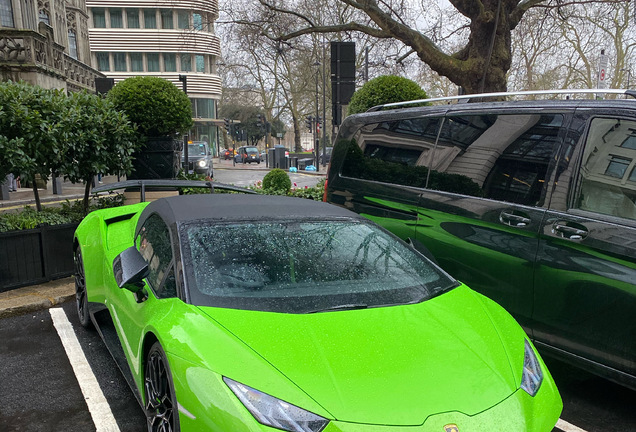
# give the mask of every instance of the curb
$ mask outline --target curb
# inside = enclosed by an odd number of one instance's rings
[[[74,299],[75,293],[74,277],[67,277],[42,284],[20,288],[4,292],[0,292],[0,319],[37,311],[50,308]]]

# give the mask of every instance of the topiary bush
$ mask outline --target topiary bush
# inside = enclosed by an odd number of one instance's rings
[[[172,136],[185,133],[193,126],[191,104],[186,94],[170,82],[162,78],[148,76],[127,78],[116,85],[108,92],[107,98],[112,101],[117,109],[126,113],[130,121],[136,125],[139,133],[144,137],[153,137]]]
[[[264,176],[262,185],[264,190],[269,192],[274,191],[280,191],[284,194],[287,194],[291,189],[291,181],[288,175],[284,170],[279,168],[274,168],[269,173]]]
[[[411,80],[400,76],[387,76],[379,76],[369,81],[353,94],[347,111],[348,115],[364,112],[373,107],[382,104],[427,98],[427,94],[418,84]]]

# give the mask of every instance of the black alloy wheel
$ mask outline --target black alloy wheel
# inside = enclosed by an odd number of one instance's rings
[[[80,324],[86,328],[92,328],[92,323],[89,314],[86,287],[86,281],[81,250],[78,246],[74,254],[75,273],[76,308]]]
[[[148,353],[145,366],[145,394],[146,398],[145,407],[148,429],[149,432],[178,432],[180,429],[178,419],[178,410],[171,376],[168,364],[167,358],[159,342],[155,342]]]

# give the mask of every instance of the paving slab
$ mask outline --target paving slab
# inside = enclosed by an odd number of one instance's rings
[[[0,319],[23,314],[52,307],[71,300],[75,297],[74,277],[68,277],[41,284],[20,288],[0,293]]]

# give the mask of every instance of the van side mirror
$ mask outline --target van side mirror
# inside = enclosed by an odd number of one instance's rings
[[[140,253],[135,246],[131,246],[120,253],[113,261],[113,271],[118,288],[126,289],[136,294],[143,290],[144,286],[143,280],[149,273],[148,265]]]

